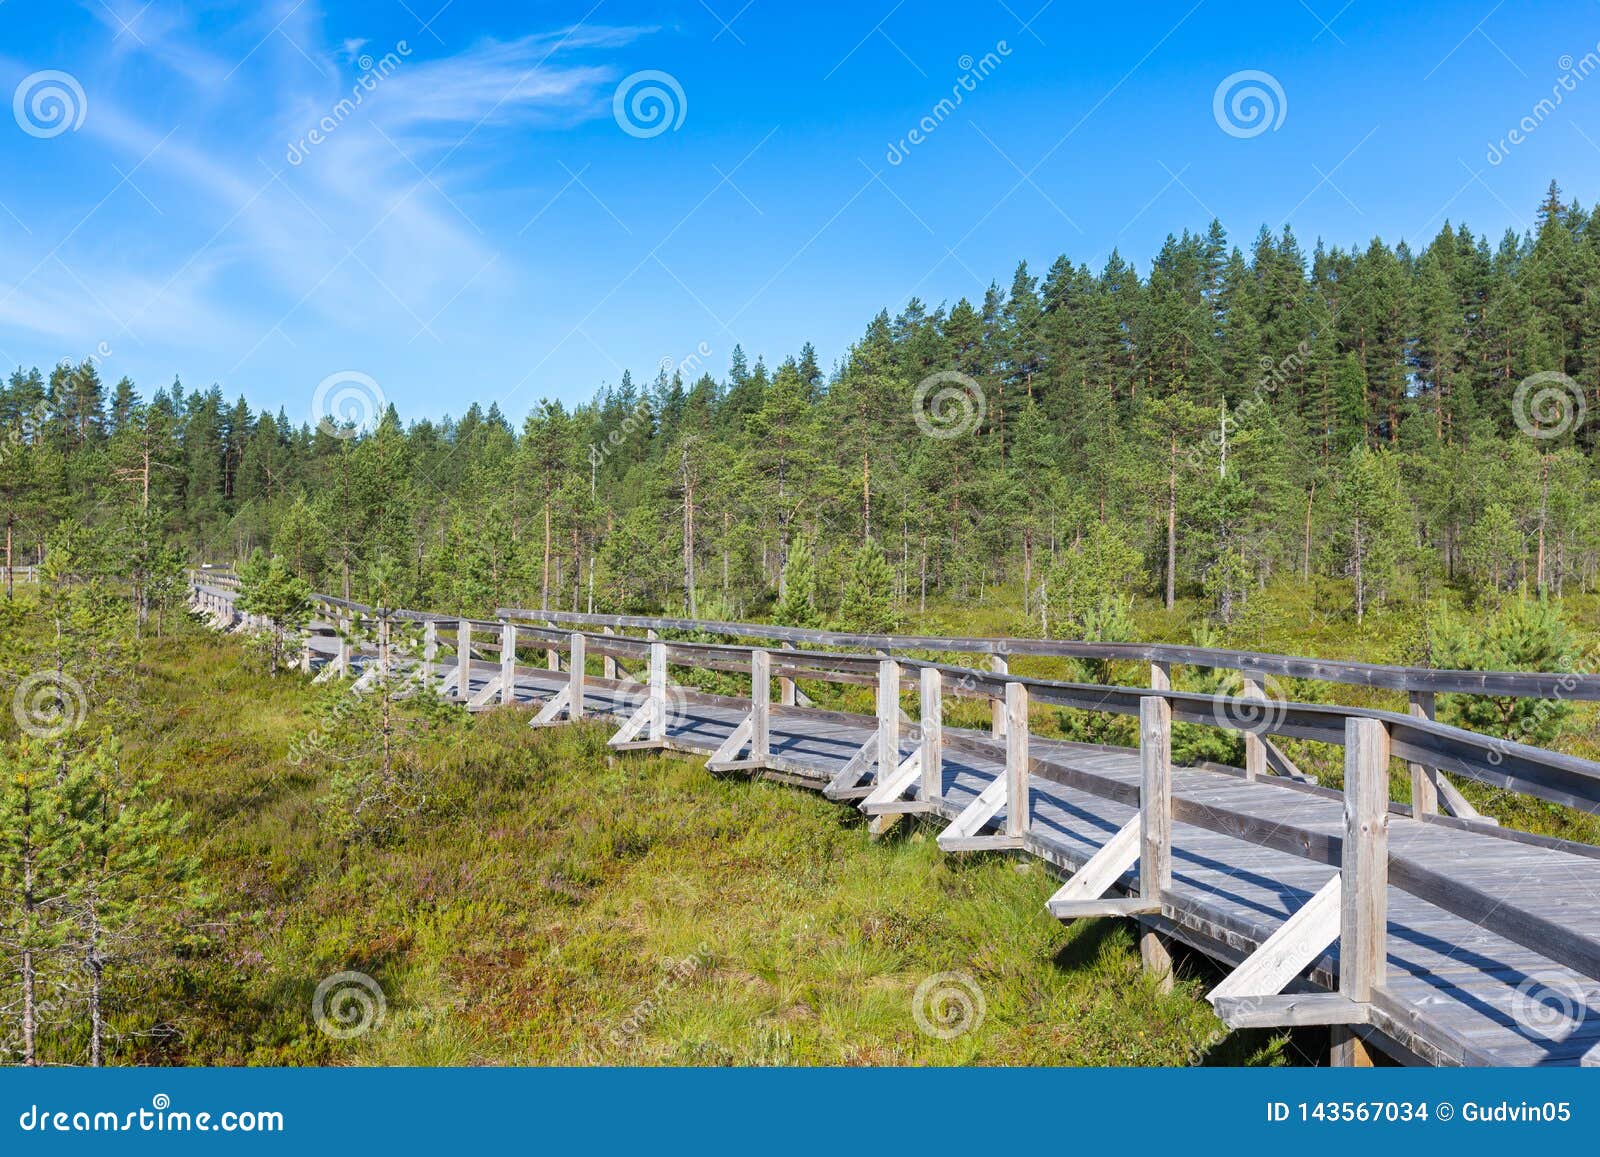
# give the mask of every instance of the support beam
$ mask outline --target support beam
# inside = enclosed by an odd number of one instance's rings
[[[1006,815],[1005,835],[1019,841],[1027,835],[1031,821],[1031,762],[1028,711],[1029,695],[1027,686],[1019,682],[1008,682],[1006,686],[1005,710],[1006,762],[1004,774],[1005,783]]]
[[[1252,780],[1263,778],[1269,773],[1266,751],[1261,736],[1247,729],[1244,733],[1245,765],[1246,778]],[[1266,701],[1266,697],[1260,677],[1250,673],[1243,673],[1242,698]]]
[[[1346,723],[1345,760],[1345,831],[1341,854],[1342,900],[1340,947],[1340,993],[1359,1003],[1370,1002],[1374,990],[1383,984],[1387,956],[1386,937],[1388,875],[1388,792],[1390,737],[1384,721],[1367,718],[1349,718]]]
[[[937,667],[928,666],[921,669],[920,674],[920,798],[923,803],[930,805],[942,798],[943,790],[942,673]]]
[[[1084,902],[1100,899],[1134,866],[1140,851],[1141,817],[1136,814],[1102,846],[1047,902],[1048,911],[1063,918],[1073,918],[1073,908]]]
[[[1412,808],[1414,816],[1438,814],[1439,809],[1439,788],[1436,769],[1416,763],[1409,763]],[[1411,691],[1409,698],[1409,714],[1413,717],[1431,720],[1435,718],[1435,697],[1431,692]]]
[[[434,671],[438,650],[438,636],[437,623],[430,619],[424,625],[424,637],[420,684],[421,691],[427,692],[433,684]]]
[[[876,764],[878,749],[877,736],[875,732],[834,776],[823,790],[824,797],[834,801],[859,800],[871,794],[872,786],[862,786],[862,781],[869,777]]]
[[[1349,1026],[1370,1023],[1371,1005],[1354,1002],[1340,993],[1303,993],[1303,994],[1222,998],[1214,1002],[1217,1015],[1232,1029],[1297,1027],[1327,1025]]]
[[[568,716],[573,722],[581,721],[584,716],[584,703],[586,668],[586,652],[587,638],[582,632],[573,631],[569,638]]]
[[[877,777],[880,782],[900,766],[900,710],[899,705],[900,665],[892,659],[886,658],[879,662],[877,698],[878,731]]]
[[[602,675],[606,680],[615,681],[619,678],[617,661],[614,656],[608,654],[603,657],[603,664]],[[602,629],[605,635],[612,636],[616,634],[615,628],[607,626]]]
[[[501,623],[501,661],[499,682],[500,686],[500,701],[503,706],[512,705],[515,695],[517,627],[508,620]]]
[[[991,733],[996,740],[1004,739],[1006,733],[1007,719],[1006,703],[1000,698],[991,699]],[[993,654],[989,656],[988,664],[991,671],[998,674],[1009,674],[1009,665],[1006,656],[1001,654]]]
[[[779,702],[781,706],[792,707],[796,705],[797,691],[796,683],[792,678],[785,676],[780,676],[778,681],[779,685]],[[790,651],[795,649],[791,643],[784,642],[780,644],[780,649]]]
[[[667,737],[667,660],[665,644],[658,640],[651,642],[649,656],[649,696],[650,718],[649,737],[652,742],[663,743]]]
[[[760,649],[753,649],[750,654],[751,676],[751,711],[750,756],[752,760],[765,761],[770,755],[771,652]]]
[[[1140,700],[1141,815],[1140,819],[1139,895],[1157,912],[1172,883],[1172,806],[1171,709],[1169,700],[1153,694]],[[1173,963],[1171,953],[1159,933],[1147,925],[1141,931],[1141,957],[1145,970],[1159,977],[1164,990],[1171,990]]]
[[[559,649],[553,646],[546,646],[546,654],[547,670],[559,672],[561,669],[561,658]],[[552,621],[547,620],[544,625],[549,629],[557,629],[557,624]]]
[[[1213,1003],[1225,998],[1275,995],[1319,959],[1339,936],[1342,904],[1342,877],[1336,873],[1206,997]]]
[[[471,695],[470,673],[471,669],[471,623],[465,618],[458,620],[457,637],[457,675],[456,690],[458,698],[464,702],[470,699]]]

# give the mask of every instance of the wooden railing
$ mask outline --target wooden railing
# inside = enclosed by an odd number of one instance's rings
[[[1387,888],[1391,885],[1592,978],[1600,978],[1600,942],[1387,847],[1391,816],[1464,827],[1507,840],[1600,857],[1597,849],[1436,815],[1436,801],[1417,784],[1442,782],[1446,772],[1589,812],[1600,810],[1600,763],[1442,724],[1421,713],[1265,700],[1248,679],[1269,672],[1432,695],[1438,692],[1600,699],[1596,677],[1556,673],[1430,671],[1178,646],[848,634],[751,624],[501,609],[493,621],[380,609],[320,595],[316,601],[340,640],[328,672],[350,674],[358,623],[373,623],[379,641],[369,675],[381,681],[392,668],[392,629],[422,630],[421,686],[441,693],[452,690],[471,706],[513,703],[520,646],[544,650],[551,671],[567,661],[567,681],[534,718],[539,725],[583,717],[585,687],[617,688],[624,663],[648,665],[637,708],[611,741],[614,747],[671,747],[668,700],[727,702],[668,684],[670,665],[749,676],[749,714],[712,759],[712,767],[810,772],[773,754],[772,711],[799,712],[797,680],[875,687],[876,732],[824,788],[831,798],[856,800],[874,817],[942,810],[942,761],[947,750],[1002,762],[1003,774],[953,818],[938,842],[950,851],[1029,847],[1031,827],[1029,777],[1040,777],[1138,809],[1135,818],[1071,876],[1049,903],[1061,919],[1095,915],[1147,916],[1162,911],[1171,887],[1171,826],[1178,821],[1334,867],[1339,873],[1212,994],[1228,1023],[1364,1024],[1384,1002]],[[1173,792],[1172,725],[1179,722],[1241,731],[1258,744],[1286,737],[1334,745],[1344,751],[1344,829],[1336,835],[1177,795]],[[1034,704],[1137,717],[1141,782],[1136,786],[1058,758],[1035,757],[1027,716]],[[1019,676],[1007,670],[1003,659],[1022,653],[1149,662],[1151,687],[1111,686]],[[1339,992],[1290,1000],[1275,995],[1337,938],[1339,945]],[[1208,695],[1172,689],[1174,663],[1238,670],[1247,679],[1244,695]],[[990,732],[949,730],[942,723],[945,696],[990,702]],[[901,758],[902,693],[914,687],[921,707],[912,756]],[[1410,764],[1413,780],[1412,806],[1390,803],[1390,763],[1395,757]],[[1248,749],[1244,779],[1335,797],[1340,794],[1250,765]],[[470,677],[474,646],[492,658],[497,644],[499,663],[491,679],[474,693]],[[905,653],[989,654],[996,670],[937,662]],[[664,640],[662,631],[697,632],[782,644]],[[203,575],[195,587],[201,609],[222,613],[232,597],[206,588]],[[1119,899],[1105,896],[1137,864],[1135,895]],[[871,647],[875,654],[814,650],[807,647]],[[454,663],[440,663],[440,646],[454,646]],[[602,660],[599,678],[587,673],[591,656]],[[986,832],[1003,809],[1003,827]]]

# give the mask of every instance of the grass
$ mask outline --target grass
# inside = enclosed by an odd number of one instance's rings
[[[998,856],[946,857],[925,828],[875,843],[856,813],[796,788],[710,776],[697,760],[607,753],[602,725],[531,731],[521,710],[473,718],[468,743],[435,736],[417,750],[430,791],[427,806],[387,845],[339,847],[325,824],[326,773],[287,765],[289,743],[311,726],[318,698],[342,693],[259,673],[234,642],[196,634],[152,644],[147,661],[148,722],[126,749],[194,819],[190,838],[215,889],[202,940],[165,968],[121,989],[114,1021],[124,1034],[118,1060],[142,1063],[269,1064],[1097,1064],[1284,1063],[1296,1058],[1289,1038],[1225,1032],[1200,997],[1216,975],[1192,959],[1170,995],[1142,973],[1130,925],[1103,920],[1063,927],[1043,910],[1055,882],[1037,865]],[[319,1031],[310,1010],[319,981],[350,970],[372,977],[387,1003],[382,1023],[348,1040]],[[981,998],[983,1019],[949,1040],[919,1030],[912,1009],[919,983],[944,972]]]

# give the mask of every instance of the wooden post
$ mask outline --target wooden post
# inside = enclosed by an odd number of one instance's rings
[[[617,680],[619,676],[617,662],[614,656],[608,654],[603,657],[603,667],[602,674],[605,679],[613,681]],[[616,634],[615,628],[607,626],[602,629],[605,635],[612,636]]]
[[[338,632],[336,661],[338,676],[342,678],[347,677],[350,672],[352,653],[350,638],[353,627],[350,619],[341,616],[335,621]]]
[[[517,627],[509,621],[502,621],[501,632],[501,644],[500,701],[502,705],[511,705],[514,701],[515,686]]]
[[[900,667],[896,661],[888,658],[880,660],[877,696],[878,734],[878,752],[877,761],[879,783],[893,774],[899,764],[900,717],[899,706]]]
[[[1139,888],[1141,898],[1158,902],[1172,887],[1172,807],[1171,704],[1165,697],[1153,695],[1140,699],[1140,756],[1141,766]],[[1161,977],[1163,990],[1170,991],[1172,984],[1172,957],[1159,933],[1147,925],[1141,930],[1141,956],[1145,969]]]
[[[1369,1002],[1375,988],[1383,986],[1386,964],[1386,938],[1388,858],[1388,788],[1390,736],[1382,720],[1355,717],[1347,720],[1345,747],[1345,829],[1341,859],[1340,992],[1352,1001]]]
[[[1439,814],[1439,795],[1436,769],[1410,762],[1411,800],[1414,816]],[[1435,694],[1427,691],[1412,691],[1409,697],[1409,712],[1412,717],[1431,720],[1435,718]]]
[[[425,692],[431,688],[438,649],[438,634],[436,621],[429,619],[424,623],[424,640],[421,673],[421,690]]]
[[[465,703],[471,696],[470,683],[471,661],[471,623],[466,617],[458,619],[457,632],[457,693],[460,700]]]
[[[779,685],[779,702],[781,706],[792,707],[796,705],[797,697],[797,688],[794,680],[786,676],[780,676],[778,681]],[[791,651],[795,649],[791,643],[783,642],[779,644],[781,649]]]
[[[553,646],[547,646],[546,653],[547,669],[551,671],[560,671],[561,667],[560,651]],[[557,624],[546,619],[545,626],[550,629],[555,629]]]
[[[920,713],[919,725],[921,737],[921,801],[930,804],[942,798],[942,752],[943,748],[942,727],[942,672],[934,666],[924,666],[920,672]]]
[[[771,657],[770,652],[760,649],[753,649],[750,656],[751,666],[751,715],[750,758],[754,760],[766,760],[770,753],[770,723]]]
[[[302,642],[300,661],[300,669],[302,673],[309,674],[312,669],[313,650],[311,644],[311,635],[308,628],[307,634]]]
[[[1008,709],[1006,701],[997,697],[991,700],[991,734],[995,740],[1003,739],[1006,734]],[[1008,658],[1000,654],[994,654],[989,657],[989,666],[991,671],[998,674],[1009,674]]]
[[[1244,734],[1245,764],[1246,778],[1252,780],[1258,779],[1269,774],[1267,763],[1265,746],[1261,737],[1253,732],[1247,730]],[[1243,674],[1243,698],[1253,698],[1265,700],[1266,696],[1261,681],[1249,674]]]
[[[667,675],[666,645],[659,641],[653,641],[650,646],[649,675],[649,693],[652,706],[650,730],[650,739],[663,742],[667,736],[666,701]]]
[[[586,637],[582,632],[575,631],[570,634],[569,667],[569,691],[568,718],[575,722],[583,719],[583,702],[586,668]]]
[[[390,622],[387,616],[381,616],[378,620],[378,651],[377,662],[379,683],[386,682],[390,673]]]
[[[1023,683],[1007,682],[1005,704],[1007,718],[1005,731],[1006,743],[1006,835],[1014,837],[1027,835],[1030,821],[1030,735],[1028,723],[1028,689]]]
[[[1171,673],[1171,663],[1163,661],[1151,662],[1150,686],[1155,691],[1168,691],[1172,690]]]

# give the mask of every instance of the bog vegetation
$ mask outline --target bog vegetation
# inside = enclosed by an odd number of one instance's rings
[[[583,406],[540,403],[516,429],[497,406],[409,424],[381,405],[363,429],[225,404],[220,389],[106,387],[94,360],[13,374],[0,392],[0,505],[6,562],[43,562],[38,581],[0,601],[0,869],[0,1049],[21,1062],[547,1061],[1183,1061],[1216,1029],[1192,979],[1170,998],[1143,985],[1125,933],[1105,925],[1063,931],[1041,913],[1047,881],[995,858],[950,863],[921,837],[872,848],[843,812],[796,792],[714,781],[671,759],[606,762],[594,731],[535,736],[505,718],[468,719],[428,697],[353,696],[288,674],[314,589],[393,607],[487,615],[500,605],[762,619],[854,629],[1163,640],[1472,669],[1595,670],[1600,493],[1589,407],[1600,384],[1600,319],[1582,289],[1600,274],[1600,218],[1551,187],[1534,234],[1489,241],[1448,225],[1426,247],[1302,248],[1289,231],[1232,248],[1219,227],[1171,239],[1143,277],[1114,254],[1098,273],[1061,258],[1040,282],[1025,265],[982,300],[881,313],[829,371],[808,345],[773,368],[736,350],[721,383],[684,362],[640,386],[627,375]],[[1589,706],[1443,696],[1445,721],[1594,756],[1597,716]],[[186,564],[239,565],[245,606],[272,624],[250,651],[206,638],[183,612]],[[906,1003],[920,978],[952,968],[974,976],[989,1002],[986,1025],[953,1043],[916,1032]],[[387,1027],[347,1040],[323,1032],[311,1011],[318,983],[345,970],[371,976],[387,1000]],[[1593,840],[1595,819],[1468,785],[1475,804],[1511,825]],[[1057,710],[1032,720],[1040,734],[1128,743],[1130,721]],[[1141,680],[1115,664],[1019,660],[1018,673],[1108,682]],[[1177,757],[1238,760],[1238,737],[1185,726]],[[1286,683],[1286,697],[1399,707],[1382,693]],[[1288,743],[1296,763],[1336,785],[1337,753]],[[1225,691],[1216,672],[1186,669],[1181,689]],[[815,689],[824,706],[864,708],[851,689]],[[673,998],[652,999],[667,959]]]

